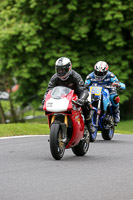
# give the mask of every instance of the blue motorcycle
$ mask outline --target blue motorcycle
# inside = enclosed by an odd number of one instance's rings
[[[92,123],[93,123],[95,127],[95,131],[94,133],[90,135],[90,141],[93,142],[96,140],[98,130],[99,131],[101,131],[102,138],[105,140],[110,140],[113,138],[114,134],[115,126],[114,122],[114,118],[112,110],[112,103],[111,105],[109,90],[107,89],[111,89],[115,87],[111,86],[106,86],[92,85],[90,86],[89,87],[90,97],[89,101],[91,102],[91,111]]]

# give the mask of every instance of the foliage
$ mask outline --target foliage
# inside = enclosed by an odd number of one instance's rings
[[[105,0],[101,1],[95,0],[84,1],[72,0],[67,1],[51,0],[5,0],[0,2],[0,74],[18,78],[17,79],[19,84],[19,91],[13,94],[17,101],[19,101],[23,107],[24,106],[30,103],[36,107],[41,104],[41,101],[49,80],[54,71],[54,64],[57,58],[61,56],[67,56],[72,60],[73,68],[81,74],[85,80],[86,75],[92,71],[95,63],[100,60],[108,62],[110,69],[118,77],[120,81],[125,82],[127,86],[127,90],[121,95],[121,102],[127,101],[133,94],[133,84],[131,78],[133,74],[133,60],[132,56],[133,50],[133,14],[133,4],[132,0],[128,0],[124,1],[120,0]]]

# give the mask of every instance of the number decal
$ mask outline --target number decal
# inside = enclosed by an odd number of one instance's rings
[[[102,87],[90,87],[90,92],[91,94],[100,95],[101,93]]]

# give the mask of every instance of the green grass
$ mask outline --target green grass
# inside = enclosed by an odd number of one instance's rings
[[[38,118],[26,120],[25,123],[35,123],[44,124],[48,124],[48,122],[47,117],[41,117],[43,118]]]
[[[25,135],[45,135],[49,134],[49,129],[48,124],[38,124],[34,123],[36,124],[30,123],[19,123],[15,124],[1,124],[0,127],[0,137],[12,136]]]
[[[116,128],[115,132],[119,133],[128,134],[133,134],[133,120],[127,120],[125,121],[121,121]]]
[[[36,119],[29,121],[28,119],[28,123],[24,123],[8,124],[0,124],[0,137],[12,136],[25,135],[43,135],[48,134],[50,133],[49,128],[47,122],[47,118],[39,118],[41,119]],[[115,130],[115,133],[132,134],[133,134],[133,120],[129,120],[125,121],[121,121],[118,125]]]

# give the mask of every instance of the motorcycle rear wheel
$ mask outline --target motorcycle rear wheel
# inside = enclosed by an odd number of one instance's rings
[[[79,144],[74,147],[72,147],[72,149],[73,153],[77,156],[84,156],[87,152],[89,148],[90,139],[90,135],[88,131],[87,137],[86,135],[80,142],[79,143]]]
[[[65,144],[66,143],[62,142],[63,137],[62,139],[62,135],[63,135],[60,123],[55,123],[57,124],[53,124],[51,125],[50,134],[50,147],[51,153],[54,159],[59,160],[63,157],[65,150]]]

